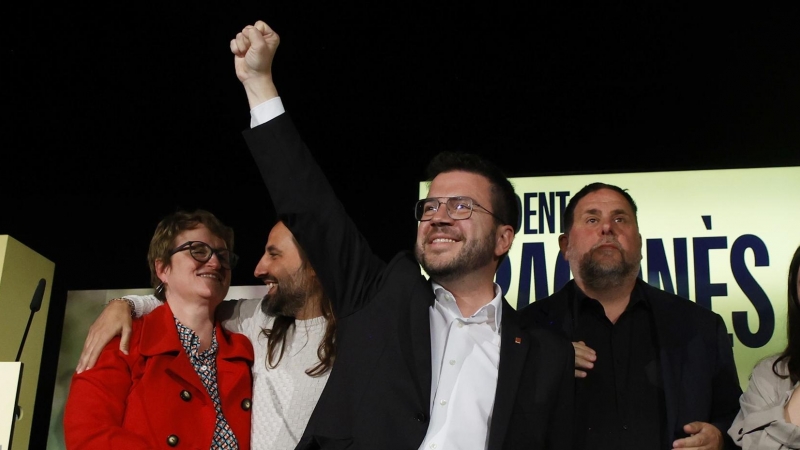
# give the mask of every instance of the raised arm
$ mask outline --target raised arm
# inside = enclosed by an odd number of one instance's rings
[[[230,41],[231,51],[234,55],[235,70],[238,78],[244,86],[251,109],[269,100],[278,96],[277,90],[272,77],[272,62],[280,40],[278,35],[264,21],[258,21],[253,25],[248,25]]]
[[[124,354],[128,353],[131,328],[131,318],[147,315],[163,303],[152,295],[127,295],[123,297],[112,299],[100,315],[91,326],[83,347],[76,370],[77,374],[92,368],[95,364],[102,350],[115,336],[120,336],[119,349]],[[243,332],[242,321],[256,313],[253,303],[258,303],[258,299],[254,299],[247,302],[251,307],[244,311],[238,307],[240,303],[246,303],[238,300],[228,300],[218,306],[216,313],[225,328],[232,332]]]
[[[278,216],[283,218],[307,255],[334,306],[334,314],[343,317],[362,307],[371,297],[370,292],[379,280],[379,274],[386,264],[372,252],[368,244],[348,215],[321,169],[298,134],[287,114],[261,121],[259,116],[265,101],[268,105],[279,100],[272,75],[272,63],[279,41],[278,36],[263,21],[244,28],[231,42],[237,76],[244,86],[251,106],[252,129],[244,131],[244,137],[265,182]]]

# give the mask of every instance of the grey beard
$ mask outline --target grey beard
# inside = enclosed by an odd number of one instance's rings
[[[584,284],[589,288],[593,290],[602,290],[617,287],[623,284],[629,278],[632,273],[638,273],[638,264],[632,263],[624,259],[619,263],[612,266],[599,263],[592,259],[591,251],[585,255],[579,267],[581,278]]]

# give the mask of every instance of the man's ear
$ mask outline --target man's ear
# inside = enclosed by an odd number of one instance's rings
[[[642,255],[643,239],[641,234],[639,232],[638,236],[639,240],[638,243],[639,253],[639,257],[640,261],[641,261],[643,257]]]
[[[569,242],[569,238],[567,234],[566,233],[562,234],[558,237],[558,242],[561,253],[564,259],[567,260],[567,250]]]
[[[498,228],[496,234],[496,247],[495,251],[496,255],[505,255],[509,250],[513,242],[515,235],[513,227],[509,225],[503,225]]]

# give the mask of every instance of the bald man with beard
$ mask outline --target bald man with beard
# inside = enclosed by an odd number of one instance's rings
[[[550,327],[565,333],[575,347],[576,407],[577,449],[713,449],[736,448],[726,432],[739,409],[738,402],[741,391],[726,325],[719,315],[693,302],[651,286],[639,278],[642,255],[642,238],[638,227],[637,206],[627,191],[616,186],[598,182],[587,185],[572,197],[564,213],[564,232],[559,238],[560,251],[575,277],[551,297],[538,300],[522,309],[522,324]]]

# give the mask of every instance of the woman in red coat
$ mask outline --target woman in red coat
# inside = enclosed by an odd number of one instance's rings
[[[151,241],[148,256],[151,272],[151,281],[159,298],[166,302],[151,314],[134,321],[128,354],[120,353],[117,338],[106,345],[97,363],[92,369],[73,376],[65,409],[64,430],[67,449],[146,449],[159,448],[208,449],[250,449],[250,434],[253,349],[247,337],[225,331],[215,319],[215,309],[223,300],[230,286],[231,272],[238,258],[233,252],[233,231],[208,211],[199,210],[192,212],[177,211],[160,222]]]

